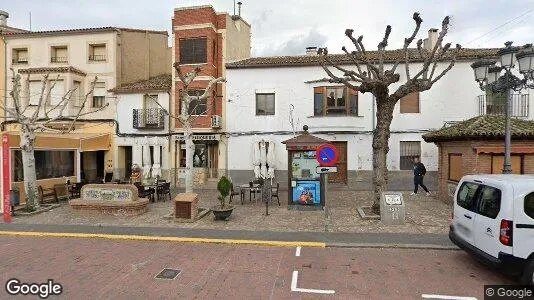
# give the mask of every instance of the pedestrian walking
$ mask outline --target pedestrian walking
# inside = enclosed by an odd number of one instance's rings
[[[413,165],[414,175],[414,191],[410,194],[412,195],[416,195],[418,191],[418,187],[421,186],[426,192],[427,196],[430,196],[430,193],[426,186],[425,186],[423,181],[426,174],[426,169],[423,163],[420,162],[418,157],[417,157],[413,159],[414,167]]]

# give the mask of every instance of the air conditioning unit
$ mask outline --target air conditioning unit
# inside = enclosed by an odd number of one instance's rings
[[[211,127],[214,128],[221,128],[221,116],[217,115],[213,115],[211,118]]]

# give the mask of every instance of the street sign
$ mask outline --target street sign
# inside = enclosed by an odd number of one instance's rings
[[[337,166],[329,167],[324,167],[318,166],[320,167],[316,167],[316,173],[319,174],[333,173],[337,173],[338,171]]]
[[[324,144],[317,147],[316,154],[316,160],[319,162],[320,166],[327,166],[325,167],[334,166],[338,161],[339,157],[339,153],[337,149],[334,145],[330,144]]]

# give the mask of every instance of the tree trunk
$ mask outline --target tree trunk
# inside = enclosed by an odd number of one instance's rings
[[[193,165],[194,145],[192,137],[193,137],[190,126],[189,124],[184,124],[184,136],[186,151],[186,161],[185,184],[185,192],[188,193],[193,192]]]
[[[24,186],[27,199],[27,204],[28,210],[33,211],[39,208],[39,204],[37,190],[36,177],[35,160],[34,149],[35,135],[34,130],[27,125],[21,125],[20,134],[20,146],[22,154],[22,161],[24,173]]]
[[[393,117],[395,102],[391,103],[386,92],[380,94],[376,97],[377,109],[376,115],[377,119],[377,123],[376,128],[373,133],[373,175],[374,197],[372,208],[375,213],[380,214],[380,199],[382,192],[384,192],[387,186],[388,173],[387,164],[387,155],[389,151],[389,147],[388,143],[390,135],[390,127]]]

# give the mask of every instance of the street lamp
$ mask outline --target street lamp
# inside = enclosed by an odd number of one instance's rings
[[[471,66],[474,71],[475,79],[483,91],[489,90],[493,93],[507,93],[505,104],[505,156],[503,168],[503,174],[508,174],[512,173],[511,164],[511,141],[510,112],[512,97],[512,91],[520,91],[523,89],[534,89],[534,49],[532,44],[528,44],[521,47],[513,47],[511,42],[506,42],[504,47],[497,52],[500,57],[500,66],[496,66],[496,61],[490,60],[481,60],[474,62]],[[514,70],[520,73],[523,78],[518,77],[511,72]],[[514,69],[516,60],[518,64],[518,70]],[[504,75],[500,74],[504,69]]]

